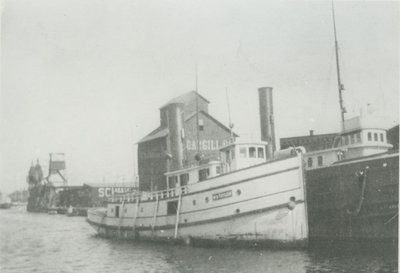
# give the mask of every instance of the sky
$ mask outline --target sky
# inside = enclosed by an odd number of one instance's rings
[[[277,137],[305,135],[312,129],[316,134],[339,132],[340,119],[335,64],[331,1],[309,1],[167,0],[163,1],[143,0],[3,0],[1,4],[1,15],[0,172],[0,191],[7,192],[27,188],[26,177],[30,165],[37,160],[47,169],[49,153],[65,152],[69,184],[131,182],[137,173],[136,143],[159,125],[159,107],[173,97],[194,90],[197,65],[198,91],[211,102],[209,108],[210,114],[226,125],[229,119],[227,96],[230,104],[230,114],[236,133],[243,137],[259,138],[259,126],[257,88],[267,86],[273,87],[276,131]],[[344,99],[348,117],[357,115],[361,107],[367,107],[376,114],[384,118],[383,127],[389,128],[399,123],[399,1],[336,1],[335,7],[342,76],[345,88]]]

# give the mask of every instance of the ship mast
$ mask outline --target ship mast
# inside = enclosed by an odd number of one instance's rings
[[[334,5],[334,1],[332,0],[332,10],[333,22],[334,30],[335,46],[336,62],[337,76],[338,84],[339,98],[341,117],[341,130],[343,133],[344,129],[344,115],[346,112],[346,110],[343,104],[343,100],[342,91],[345,91],[344,86],[342,82],[341,81],[340,71],[339,52],[339,48],[337,38],[336,26],[335,17]]]

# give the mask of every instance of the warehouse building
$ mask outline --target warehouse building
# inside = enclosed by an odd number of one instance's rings
[[[232,139],[230,129],[217,120],[209,114],[208,109],[209,101],[195,91],[193,91],[172,99],[160,108],[160,126],[146,136],[138,142],[138,158],[139,190],[162,190],[166,188],[166,185],[164,173],[182,167],[189,167],[199,164],[199,160],[204,161],[216,159],[219,157],[219,148],[228,144]],[[177,145],[181,145],[183,151],[182,158],[177,158],[172,156]],[[174,130],[178,122],[183,129],[178,138],[174,137]],[[198,131],[195,127],[198,119]]]

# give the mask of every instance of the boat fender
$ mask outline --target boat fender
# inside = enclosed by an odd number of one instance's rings
[[[289,210],[293,210],[295,207],[296,206],[295,197],[291,196],[293,197],[290,197],[290,200],[287,205],[289,209]]]

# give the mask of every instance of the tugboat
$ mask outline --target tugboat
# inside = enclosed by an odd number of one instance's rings
[[[272,88],[259,88],[261,125],[263,138],[269,142],[239,142],[234,140],[228,145],[220,149],[220,160],[205,162],[189,168],[182,168],[182,150],[184,136],[182,128],[182,104],[176,103],[169,108],[168,119],[170,136],[172,144],[170,148],[173,169],[164,174],[167,190],[125,194],[112,198],[105,209],[89,209],[87,220],[101,236],[114,238],[143,239],[161,241],[177,241],[189,244],[244,245],[272,247],[305,247],[308,241],[308,226],[303,173],[303,159],[301,149],[292,150],[280,158],[273,158],[274,146],[272,141],[274,134],[271,126],[272,116]]]

